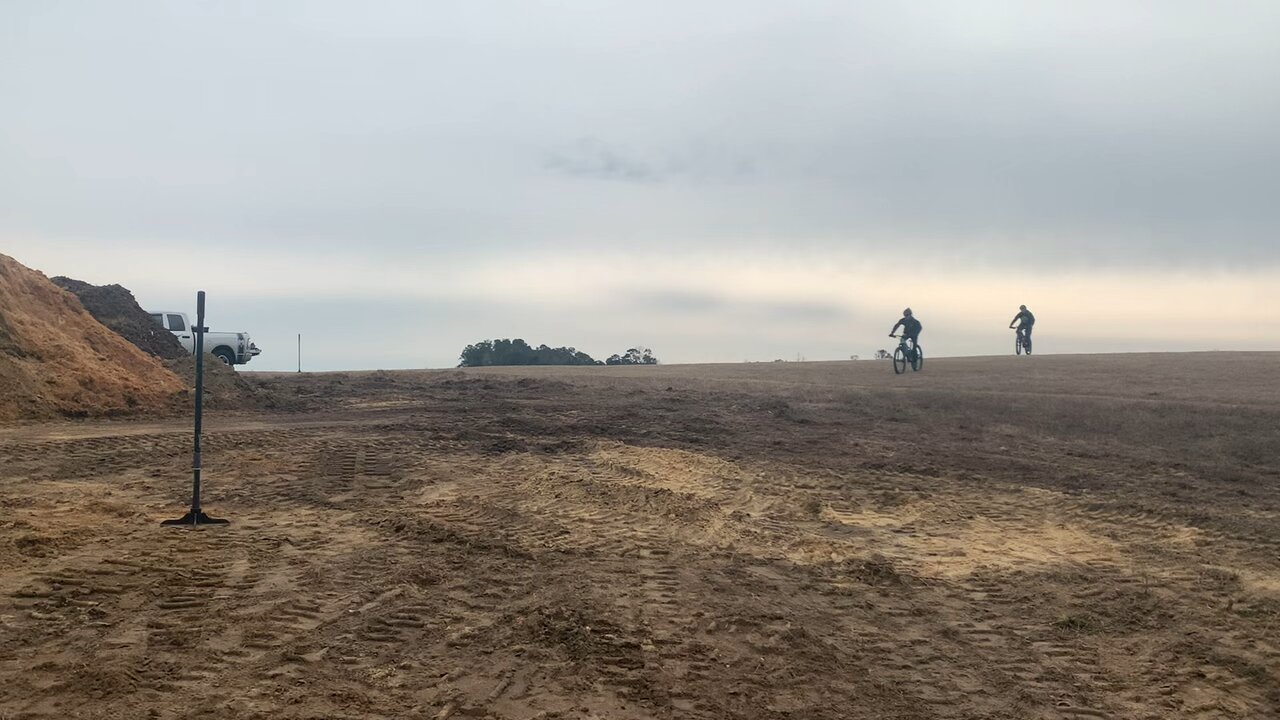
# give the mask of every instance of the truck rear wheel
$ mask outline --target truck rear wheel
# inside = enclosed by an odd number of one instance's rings
[[[223,363],[229,366],[234,366],[235,362],[235,354],[231,349],[224,347],[219,347],[214,350],[212,354],[218,358]]]

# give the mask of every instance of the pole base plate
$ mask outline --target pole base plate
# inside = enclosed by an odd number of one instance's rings
[[[225,525],[230,523],[230,520],[213,518],[198,510],[192,510],[180,518],[162,521],[160,525],[167,526],[189,526],[193,527],[203,525]]]

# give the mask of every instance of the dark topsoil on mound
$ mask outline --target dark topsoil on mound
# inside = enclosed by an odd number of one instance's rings
[[[246,378],[234,369],[210,355],[206,355],[204,366],[204,407],[213,410],[255,410],[266,409],[285,410],[302,409],[303,403],[294,398],[289,398],[285,393],[265,387],[262,382]],[[193,390],[195,382],[195,359],[184,354],[183,358],[175,360],[166,360],[164,364]]]
[[[70,278],[60,276],[51,278],[53,283],[75,294],[88,312],[101,323],[147,353],[165,359],[180,359],[189,355],[171,333],[158,325],[138,303],[131,292],[118,284],[97,286]]]

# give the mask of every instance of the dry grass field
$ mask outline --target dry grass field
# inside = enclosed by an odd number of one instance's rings
[[[253,376],[304,411],[213,415],[206,422],[206,508],[234,524],[193,531],[158,526],[186,510],[190,433],[185,421],[94,421],[0,426],[0,719],[22,718],[597,718],[921,719],[1000,718],[1280,718],[1280,353],[931,359],[921,373],[894,376],[887,362],[484,370]]]

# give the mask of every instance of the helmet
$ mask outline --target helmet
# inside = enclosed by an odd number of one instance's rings
[[[1025,311],[1027,310],[1027,306],[1025,305],[1021,305],[1020,308],[1020,310]]]
[[[910,316],[912,315],[912,311],[910,308],[906,308],[903,312],[904,317],[905,316]]]

